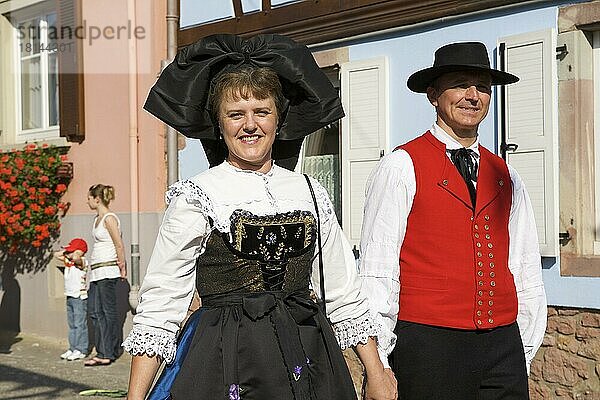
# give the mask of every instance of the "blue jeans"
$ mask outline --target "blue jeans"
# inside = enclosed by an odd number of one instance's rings
[[[115,360],[117,357],[118,346],[119,346],[117,333],[118,325],[118,319],[116,303],[116,284],[119,278],[109,278],[91,282],[89,291],[88,306],[90,316],[94,330],[94,337],[97,357],[105,359]]]
[[[87,314],[87,299],[84,299],[67,296],[66,302],[67,312],[67,319],[69,330],[68,337],[70,350],[79,350],[82,354],[87,354],[89,342],[88,339]]]

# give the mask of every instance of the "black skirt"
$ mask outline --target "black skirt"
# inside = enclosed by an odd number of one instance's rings
[[[305,294],[284,294],[280,292],[268,292],[212,296],[203,300],[202,314],[181,369],[171,389],[171,399],[226,400],[353,400],[357,397],[347,366],[329,323],[315,303]]]

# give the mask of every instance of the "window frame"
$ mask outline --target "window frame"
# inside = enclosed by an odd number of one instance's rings
[[[47,24],[48,16],[53,13],[57,15],[57,11],[51,7],[46,3],[33,6],[26,9],[11,13],[11,18],[15,27],[13,31],[13,64],[15,79],[14,93],[16,101],[15,104],[15,119],[16,123],[15,130],[15,144],[19,144],[36,141],[45,141],[60,138],[60,109],[58,112],[58,124],[54,125],[50,125],[49,116],[49,101],[48,96],[49,88],[48,83],[49,61],[49,55],[57,53],[57,50],[39,50],[40,68],[40,78],[42,89],[42,105],[41,109],[42,113],[42,126],[39,128],[27,129],[23,129],[22,60],[31,59],[33,55],[23,57],[21,53],[21,40],[18,27],[24,25],[25,27],[27,22],[36,18],[40,18],[39,32],[44,32],[40,38],[40,44],[41,48],[48,48]],[[58,68],[55,76],[58,82]]]
[[[598,173],[600,166],[600,78],[600,30],[592,31],[592,60],[593,64],[594,100],[594,156],[595,170],[594,183],[595,205],[595,236],[593,246],[594,255],[600,255],[600,173]]]

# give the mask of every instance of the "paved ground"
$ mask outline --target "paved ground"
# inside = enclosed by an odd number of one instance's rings
[[[118,389],[127,390],[127,384],[131,357],[126,353],[114,363],[108,366],[92,367],[83,367],[83,360],[77,361],[65,361],[59,358],[60,354],[65,351],[65,344],[51,339],[22,334],[17,336],[4,334],[0,334],[0,399],[30,399],[34,400],[49,399],[81,400],[101,398],[96,396],[80,396],[78,392],[89,389]]]

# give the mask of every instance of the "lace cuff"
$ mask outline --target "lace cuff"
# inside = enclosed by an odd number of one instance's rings
[[[167,362],[168,364],[172,362],[175,356],[176,350],[176,336],[172,333],[161,329],[140,325],[135,325],[121,346],[132,355],[140,355],[145,354],[151,357],[156,355]]]
[[[372,316],[367,313],[362,317],[354,319],[342,321],[333,325],[333,329],[338,342],[342,350],[355,346],[358,344],[366,344],[370,336],[371,337],[377,337],[381,331],[381,327]]]
[[[377,346],[380,353],[384,353],[386,357],[390,354],[394,348],[396,344],[396,336],[386,325],[381,314],[375,314],[375,323],[381,327],[381,329],[377,337]]]

